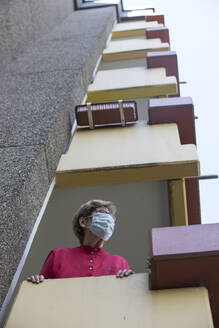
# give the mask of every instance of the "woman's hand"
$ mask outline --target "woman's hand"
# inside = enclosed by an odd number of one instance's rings
[[[33,283],[38,284],[44,281],[44,279],[45,279],[43,275],[36,274],[34,275],[33,275],[27,278],[27,281],[29,281]]]
[[[119,270],[116,276],[116,278],[120,278],[127,277],[130,275],[134,274],[134,271],[130,269],[131,270],[125,270],[127,269],[123,270]]]

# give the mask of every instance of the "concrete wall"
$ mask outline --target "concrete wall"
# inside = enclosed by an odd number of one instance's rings
[[[3,60],[9,53],[10,60],[15,53],[17,58],[4,67],[1,72],[0,87],[0,156],[1,160],[0,173],[0,211],[1,215],[0,228],[0,307],[4,301],[3,309],[6,303],[5,298],[19,264],[50,184],[55,174],[57,164],[69,137],[70,127],[74,120],[74,107],[82,101],[85,95],[98,59],[102,52],[115,20],[115,9],[111,7],[101,9],[85,10],[78,12],[72,12],[72,4],[64,0],[55,0],[35,1],[38,5],[40,1],[41,6],[34,7],[34,1],[3,1],[0,2],[1,14],[0,32],[1,38],[6,43],[0,45]],[[33,24],[27,13],[31,7],[36,16]],[[33,36],[37,38],[41,33],[41,38],[31,46],[27,40],[33,40]],[[17,57],[19,51],[28,44],[28,48],[21,55]],[[58,22],[67,14],[67,18],[59,25]],[[66,3],[65,10],[60,6]],[[52,9],[54,2],[58,7]],[[10,18],[13,24],[6,20]],[[52,29],[55,21],[57,25]],[[12,44],[14,39],[17,45]]]
[[[73,0],[1,0],[0,3],[0,70],[4,64],[9,62],[14,59],[33,42],[37,40],[50,31],[53,27],[62,22],[64,18],[71,14],[73,10]]]

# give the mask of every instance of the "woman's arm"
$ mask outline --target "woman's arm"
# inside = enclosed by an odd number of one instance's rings
[[[123,259],[123,263],[121,265],[121,269],[117,272],[116,277],[116,278],[120,278],[127,277],[130,275],[134,274],[134,271],[130,269],[128,262],[123,258],[121,259]]]
[[[55,250],[52,250],[48,255],[46,259],[40,272],[40,275],[42,275],[46,278],[44,279],[52,279],[56,278],[55,274],[54,273],[54,266],[55,254]]]
[[[129,270],[125,269],[123,270],[119,270],[116,276],[116,278],[120,278],[127,277],[130,275],[134,274],[134,271],[130,269]]]
[[[55,278],[54,275],[53,269],[54,259],[54,251],[52,250],[48,255],[45,261],[41,270],[40,274],[34,274],[27,278],[27,281],[38,284],[42,282],[46,279],[50,279]]]
[[[43,275],[35,274],[27,278],[27,281],[38,284],[44,281],[45,277]]]

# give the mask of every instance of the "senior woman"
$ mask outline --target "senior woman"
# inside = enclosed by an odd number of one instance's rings
[[[91,200],[81,206],[73,218],[73,230],[80,242],[80,246],[75,248],[57,248],[52,250],[47,257],[40,273],[41,274],[33,275],[27,279],[34,283],[39,283],[45,279],[61,278],[84,277],[93,276],[114,275],[118,278],[126,277],[133,273],[125,259],[118,255],[113,255],[108,253],[103,250],[103,246],[105,241],[109,240],[113,233],[115,224],[115,219],[116,207],[112,202],[100,200]]]

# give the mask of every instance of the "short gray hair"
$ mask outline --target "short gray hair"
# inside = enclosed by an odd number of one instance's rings
[[[84,229],[80,226],[79,219],[82,218],[86,218],[92,215],[93,212],[98,208],[104,207],[108,209],[110,213],[111,213],[114,217],[117,210],[116,207],[113,202],[109,201],[101,200],[91,200],[85,203],[86,204],[81,205],[77,212],[75,214],[72,221],[73,225],[73,230],[80,242],[80,244],[82,244],[84,239]]]

